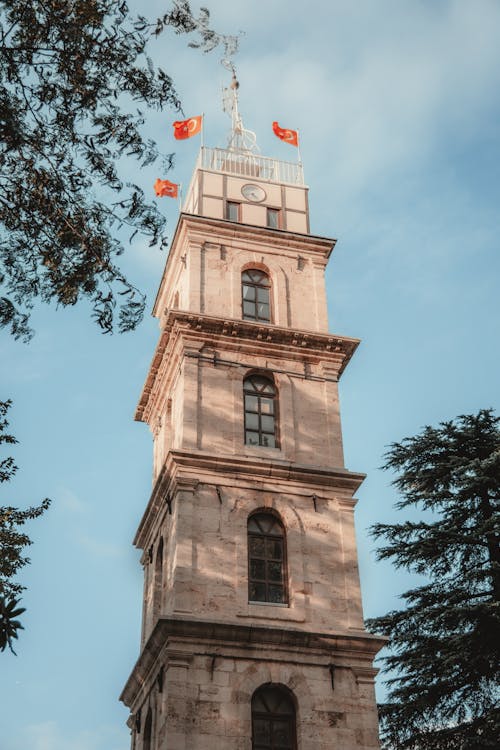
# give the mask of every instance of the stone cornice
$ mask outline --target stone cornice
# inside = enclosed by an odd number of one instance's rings
[[[169,452],[165,463],[153,489],[151,496],[138,528],[133,542],[136,547],[143,549],[147,547],[151,530],[155,521],[164,516],[167,493],[171,495],[178,491],[195,491],[198,482],[211,482],[224,485],[226,479],[230,486],[255,486],[256,482],[270,482],[276,492],[285,492],[293,486],[301,488],[305,495],[316,491],[318,494],[327,487],[333,498],[342,492],[345,496],[345,502],[348,503],[365,478],[365,474],[351,472],[341,467],[326,467],[298,464],[277,458],[255,457],[256,456],[210,454],[205,451],[197,450],[185,451],[175,450]],[[354,506],[352,501],[349,505],[351,512]]]
[[[153,315],[158,315],[157,305],[161,297],[165,283],[179,243],[183,244],[188,234],[201,243],[206,241],[215,244],[229,244],[234,242],[250,240],[255,243],[265,245],[269,251],[269,238],[271,234],[273,248],[279,251],[284,251],[311,254],[319,259],[324,267],[327,262],[336,244],[335,239],[252,225],[184,213],[180,213],[172,240],[168,257],[153,309]]]
[[[252,355],[265,351],[267,357],[295,359],[315,358],[327,363],[339,379],[345,369],[359,343],[358,339],[326,333],[279,327],[271,324],[265,325],[244,320],[231,319],[176,310],[169,310],[165,320],[165,326],[161,333],[140,398],[134,418],[139,421],[148,421],[148,410],[151,396],[155,389],[158,373],[164,357],[172,354],[173,346],[180,335],[186,340],[198,341],[200,349],[202,345],[216,347],[226,350],[237,348],[239,352],[247,352]]]
[[[306,661],[316,657],[318,668],[332,662],[336,666],[348,666],[354,669],[358,681],[364,681],[374,673],[370,666],[374,657],[385,644],[388,639],[362,631],[342,631],[330,634],[264,625],[245,625],[173,616],[159,618],[125,686],[119,699],[131,708],[137,695],[153,670],[162,651],[168,656],[169,645],[173,645],[178,656],[180,646],[184,645],[186,658],[192,653],[207,647],[213,652],[214,647],[218,649],[217,657],[230,657],[238,650],[243,659],[246,652],[263,657],[270,652],[276,660]]]

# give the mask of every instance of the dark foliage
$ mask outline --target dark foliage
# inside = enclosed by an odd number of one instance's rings
[[[8,600],[0,595],[0,650],[3,652],[8,645],[13,654],[15,654],[12,644],[13,639],[18,639],[18,630],[23,629],[22,624],[16,618],[25,611],[25,608],[19,607],[19,601],[14,598]]]
[[[162,175],[171,164],[172,155],[162,157],[155,143],[143,135],[144,113],[137,107],[181,109],[170,75],[154,66],[147,54],[148,42],[169,28],[179,34],[197,32],[197,40],[189,44],[207,51],[222,43],[225,56],[235,51],[235,37],[222,37],[209,28],[209,12],[204,8],[196,18],[185,0],[174,2],[170,12],[152,22],[141,16],[133,17],[123,0],[0,0],[0,326],[7,327],[15,337],[30,338],[29,315],[36,299],[67,306],[87,297],[91,302],[95,319],[105,332],[132,330],[142,318],[145,302],[143,294],[124,276],[116,262],[125,247],[118,237],[120,229],[126,229],[131,240],[137,233],[148,238],[151,245],[165,245],[164,219],[138,185],[121,180],[119,166],[123,158],[134,158],[141,167],[160,160]]]
[[[50,504],[50,500],[44,499],[39,506],[31,507],[26,510],[20,510],[12,506],[0,506],[0,650],[4,650],[8,645],[13,652],[12,639],[17,637],[17,630],[23,627],[16,618],[26,610],[19,608],[18,596],[25,587],[14,580],[19,570],[30,562],[29,558],[23,555],[23,550],[32,543],[28,535],[19,530],[25,523],[42,515]],[[5,431],[9,426],[6,417],[11,401],[0,402],[0,445],[4,444],[11,445],[17,443],[17,439]],[[9,481],[15,475],[17,468],[12,457],[8,457],[0,460],[0,484]]]
[[[397,567],[426,576],[429,582],[403,594],[407,608],[368,621],[369,628],[390,637],[390,655],[385,658],[385,666],[389,673],[389,701],[380,707],[383,745],[392,750],[473,750],[499,748],[500,732],[500,602],[500,525],[499,512],[500,490],[500,421],[491,410],[482,410],[476,415],[465,415],[434,428],[426,427],[421,434],[390,446],[384,468],[397,472],[394,484],[400,492],[399,510],[415,505],[423,510],[425,520],[375,525],[372,530],[376,539],[385,539],[385,545],[378,550],[378,559],[392,559]]]

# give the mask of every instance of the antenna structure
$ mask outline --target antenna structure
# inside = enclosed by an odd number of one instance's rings
[[[223,60],[222,65],[232,73],[232,80],[229,87],[223,87],[222,92],[223,110],[231,117],[232,125],[227,144],[227,149],[248,154],[253,153],[259,153],[259,149],[256,142],[256,134],[244,127],[241,115],[239,111],[238,91],[239,86],[234,65],[230,60]]]

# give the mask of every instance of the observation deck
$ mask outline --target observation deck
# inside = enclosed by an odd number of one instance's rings
[[[193,184],[200,170],[257,180],[261,182],[273,183],[298,187],[305,187],[304,177],[302,164],[297,162],[289,162],[262,156],[256,153],[233,149],[211,148],[202,146],[200,150],[194,170],[192,179],[186,195],[183,210],[191,213],[189,199],[193,192]]]

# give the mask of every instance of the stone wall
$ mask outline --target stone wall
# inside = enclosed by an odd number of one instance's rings
[[[378,733],[373,684],[374,672],[369,665],[374,645],[369,643],[364,652],[348,642],[335,649],[332,644],[305,643],[287,645],[287,636],[279,635],[279,642],[269,646],[262,631],[263,642],[253,643],[248,631],[225,633],[224,643],[211,628],[212,640],[208,639],[199,623],[192,623],[190,632],[171,634],[137,696],[134,717],[140,709],[142,722],[151,708],[154,723],[153,734],[158,739],[148,750],[251,750],[251,698],[257,689],[266,684],[284,686],[291,693],[296,712],[297,750],[373,750],[378,747]],[[134,730],[133,750],[144,750],[144,735]],[[166,620],[162,624],[164,636],[169,629],[180,630]],[[195,641],[194,632],[197,628],[201,631]],[[161,684],[157,678],[162,664]],[[160,627],[157,634],[160,642]]]
[[[329,633],[341,633],[363,630],[362,612],[353,517],[354,502],[344,490],[325,492],[325,488],[294,486],[289,481],[285,489],[276,482],[227,478],[198,471],[199,478],[192,490],[181,490],[170,494],[170,513],[165,506],[150,528],[145,546],[146,583],[145,590],[145,640],[156,625],[153,610],[155,577],[153,573],[160,539],[163,550],[163,575],[155,583],[161,589],[159,615],[181,614],[244,624],[287,624],[296,629]],[[248,602],[247,522],[250,514],[270,508],[282,521],[286,535],[286,576],[288,600],[286,605],[257,604]]]

